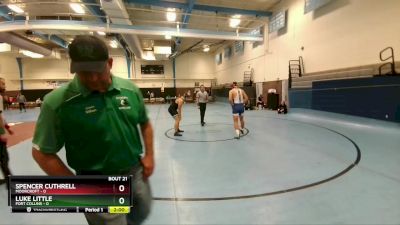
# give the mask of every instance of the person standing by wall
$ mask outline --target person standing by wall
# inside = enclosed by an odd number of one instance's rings
[[[8,110],[9,108],[9,97],[8,96],[4,94],[3,99],[3,106],[4,110]],[[2,79],[1,77],[0,79]]]
[[[37,98],[35,102],[37,107],[41,107],[42,102],[41,98]]]
[[[13,101],[15,101],[13,97],[9,96],[8,97],[7,102],[9,110],[11,108]]]
[[[49,176],[73,176],[74,174],[64,163],[57,154],[64,145],[68,164],[79,175],[128,175],[133,176],[131,186],[134,210],[127,214],[114,214],[100,213],[84,214],[90,225],[99,224],[107,225],[122,224],[141,224],[150,213],[152,196],[148,179],[152,174],[154,169],[153,130],[144,103],[140,89],[130,81],[118,77],[111,74],[113,59],[109,57],[107,45],[100,39],[95,36],[87,35],[77,36],[68,47],[71,60],[70,71],[76,74],[72,81],[45,96],[34,134],[32,153],[34,159]],[[145,150],[144,155],[140,135],[142,136]]]
[[[243,117],[244,111],[244,106],[247,101],[248,101],[248,97],[244,90],[243,90],[237,86],[237,82],[233,82],[232,88],[229,92],[229,101],[232,107],[232,112],[233,116],[234,126],[236,134],[235,138],[240,140],[240,135],[245,133],[244,132],[244,125],[245,127],[244,120],[244,115]]]
[[[150,102],[153,103],[155,102],[155,96],[153,91],[151,91],[150,96]]]
[[[23,108],[25,113],[26,111],[26,105],[25,107],[26,99],[25,97],[20,91],[17,97],[17,100],[19,104],[19,105],[20,112],[22,112],[22,110]]]
[[[205,92],[205,88],[204,85],[201,85],[200,87],[200,91],[197,92],[196,97],[196,101],[200,109],[200,112],[201,126],[204,126],[205,124],[204,119],[206,108],[206,106],[208,102],[208,94],[206,90]]]
[[[2,78],[0,78],[0,165],[2,173],[4,177],[4,180],[0,180],[0,184],[8,183],[8,178],[11,174],[11,172],[9,166],[9,157],[7,147],[7,141],[6,130],[12,136],[13,132],[10,128],[5,121],[3,117],[3,109],[4,111],[3,102],[3,95],[5,91],[5,80]]]
[[[150,91],[147,91],[148,102],[149,101],[150,103],[151,97]]]

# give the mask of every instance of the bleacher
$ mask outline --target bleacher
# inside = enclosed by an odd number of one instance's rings
[[[28,108],[32,108],[39,107],[38,103],[37,105],[36,102],[25,102],[25,107]],[[19,109],[19,103],[17,102],[13,102],[9,107],[9,108],[14,109]]]
[[[379,68],[380,64],[373,64],[364,66],[348,68],[318,72],[310,73],[305,73],[300,77],[296,76],[292,78],[292,88],[311,88],[313,82],[327,81],[336,80],[350,79],[361,78],[372,77],[375,75],[379,74]],[[400,72],[400,67],[399,66],[395,69]],[[400,66],[400,61],[396,64]],[[383,72],[388,72],[388,70]]]

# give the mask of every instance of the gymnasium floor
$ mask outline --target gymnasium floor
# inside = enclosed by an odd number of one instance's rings
[[[156,169],[151,181],[154,196],[153,211],[145,224],[400,224],[400,124],[363,118],[309,110],[294,109],[287,115],[277,115],[275,111],[262,110],[258,111],[246,111],[245,116],[246,126],[249,132],[239,140],[233,139],[233,129],[229,105],[224,103],[214,103],[207,106],[205,127],[199,126],[199,112],[195,104],[185,104],[181,129],[185,131],[179,140],[174,140],[172,134],[173,121],[167,112],[167,105],[148,105],[148,109],[155,131]],[[2,185],[0,195],[0,224],[86,224],[83,214],[11,214],[7,204],[5,185]],[[31,158],[31,138],[27,137],[24,141],[17,143],[9,148],[12,172],[17,175],[42,175],[43,173]],[[26,113],[15,111],[6,111],[5,116],[9,122],[30,122],[36,120],[39,110],[33,108]]]

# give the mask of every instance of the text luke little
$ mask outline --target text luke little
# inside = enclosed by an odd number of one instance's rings
[[[30,202],[35,201],[42,202],[40,201],[51,202],[52,200],[52,196],[15,196],[15,201],[18,202]]]

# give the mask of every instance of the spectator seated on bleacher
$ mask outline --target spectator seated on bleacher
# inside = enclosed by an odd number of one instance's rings
[[[150,93],[149,102],[151,103],[155,103],[155,96],[154,92],[152,92]]]
[[[37,100],[36,98],[36,102],[35,102],[37,107],[41,107],[42,101],[39,97]]]
[[[248,103],[245,104],[245,110],[253,110],[253,108],[250,100],[246,102]]]
[[[287,114],[288,111],[287,106],[285,103],[285,101],[282,101],[281,105],[280,103],[277,110],[278,114],[283,114],[281,113],[286,114]]]
[[[263,99],[263,97],[260,93],[260,95],[257,99],[257,103],[256,104],[258,109],[260,109],[260,110],[265,108],[265,103]]]
[[[185,98],[185,102],[189,102],[188,103],[194,102],[193,97],[188,97],[187,95]]]
[[[144,100],[144,103],[149,103],[153,104],[158,103],[165,103],[165,100],[167,100],[162,97],[153,97],[149,99],[147,98],[142,99]],[[167,99],[168,101],[168,96]]]
[[[25,107],[28,108],[33,108],[37,107],[36,101],[34,102],[28,101],[30,102],[25,102]],[[19,103],[17,102],[15,102],[11,104],[10,107],[12,109],[18,109],[19,107]]]
[[[165,103],[165,99],[161,97],[157,98],[156,97],[156,102],[161,103]]]
[[[168,95],[167,97],[166,95],[166,103],[168,103],[168,104],[172,102],[170,101],[174,101],[176,98],[177,97],[172,97]]]

